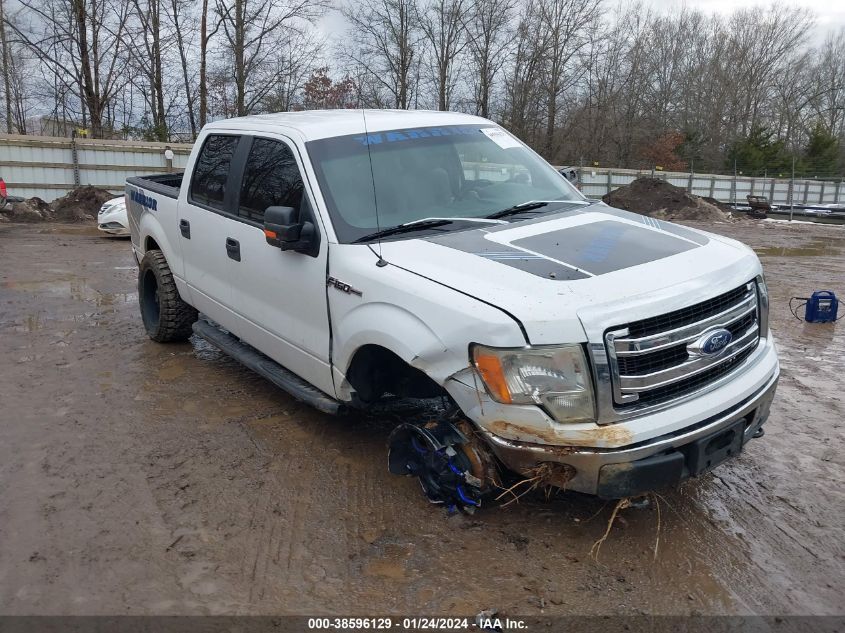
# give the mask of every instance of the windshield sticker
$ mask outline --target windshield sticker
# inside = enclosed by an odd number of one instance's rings
[[[515,138],[502,129],[490,127],[491,128],[481,128],[480,131],[502,148],[505,149],[516,147],[520,147],[521,143]]]
[[[423,138],[440,137],[477,134],[480,129],[474,126],[443,126],[441,127],[434,127],[414,129],[399,130],[377,133],[371,133],[366,135],[354,136],[353,140],[357,142],[363,146],[397,142]],[[485,132],[487,128],[481,128],[480,131]]]

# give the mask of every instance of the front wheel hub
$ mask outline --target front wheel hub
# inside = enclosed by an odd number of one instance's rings
[[[426,496],[432,503],[445,505],[450,511],[461,510],[471,513],[480,506],[485,487],[483,481],[473,473],[473,464],[468,455],[470,440],[458,428],[448,421],[439,421],[420,426],[409,424],[401,424],[391,434],[389,440],[388,467],[393,474],[417,477]]]

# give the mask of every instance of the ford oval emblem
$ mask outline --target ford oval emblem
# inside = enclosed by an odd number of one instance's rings
[[[733,338],[732,332],[724,328],[720,328],[707,332],[694,342],[688,346],[688,351],[694,354],[707,355],[713,355],[723,351],[731,342]]]

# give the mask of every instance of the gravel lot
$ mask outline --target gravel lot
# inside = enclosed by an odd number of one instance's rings
[[[622,511],[595,561],[588,552],[606,528],[613,505],[572,492],[488,509],[473,517],[449,516],[425,502],[414,481],[389,475],[385,462],[388,421],[334,419],[306,408],[204,343],[161,346],[146,339],[138,313],[135,264],[127,241],[106,239],[81,226],[0,224],[0,614],[474,614],[492,607],[504,614],[841,614],[845,563],[845,428],[845,325],[809,325],[795,319],[786,308],[789,297],[827,288],[845,295],[845,229],[841,226],[745,222],[700,226],[750,243],[762,257],[772,296],[772,324],[779,343],[783,373],[765,438],[751,442],[742,456],[708,476],[661,493],[659,505]]]

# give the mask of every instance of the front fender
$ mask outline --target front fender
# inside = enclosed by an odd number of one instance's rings
[[[338,397],[344,398],[345,374],[356,351],[365,345],[378,345],[392,352],[409,365],[421,371],[438,384],[445,387],[449,376],[469,366],[468,345],[473,342],[505,347],[522,346],[525,341],[518,323],[508,314],[489,304],[395,265],[378,265],[374,254],[366,245],[332,245],[330,251],[332,274],[352,288],[354,292],[342,292],[331,286],[328,291],[332,328],[332,362]]]
[[[445,368],[454,365],[454,360],[449,359],[448,347],[426,323],[409,311],[396,305],[382,302],[374,302],[361,305],[347,312],[339,323],[335,324],[336,341],[342,341],[342,346],[335,351],[334,362],[336,367],[347,370],[356,351],[365,345],[372,344],[381,346],[395,353],[407,363],[422,370],[432,378],[440,383],[452,372]],[[390,324],[389,331],[383,324]]]

